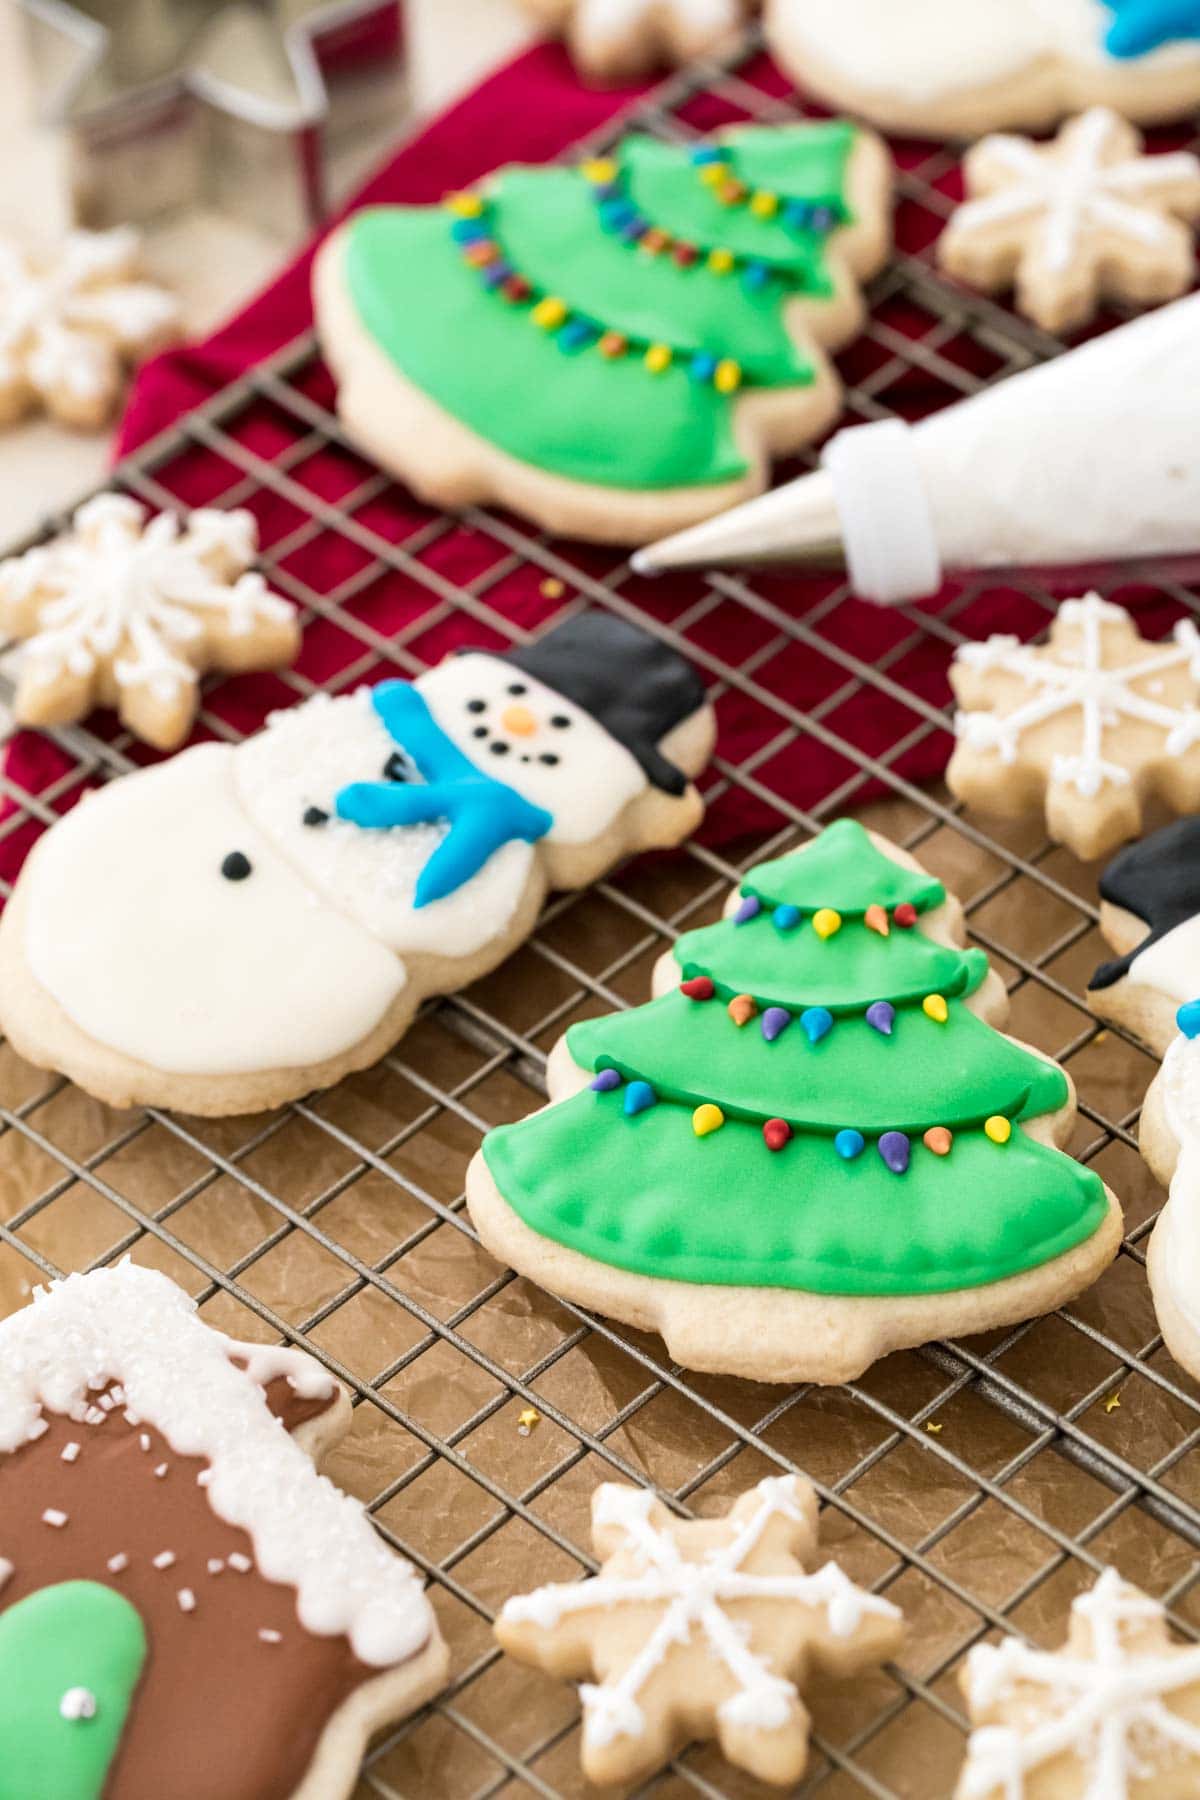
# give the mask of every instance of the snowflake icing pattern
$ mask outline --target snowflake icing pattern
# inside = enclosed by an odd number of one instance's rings
[[[593,1664],[587,1642],[625,1609],[661,1608],[648,1634],[629,1654],[604,1652],[605,1679],[580,1687],[584,1713],[583,1767],[593,1781],[629,1777],[657,1766],[671,1747],[661,1694],[646,1691],[672,1650],[701,1644],[725,1674],[728,1693],[714,1709],[714,1730],[728,1759],[761,1774],[771,1765],[757,1760],[757,1734],[775,1734],[774,1752],[788,1740],[785,1779],[799,1778],[807,1756],[807,1718],[795,1686],[753,1649],[751,1621],[735,1612],[738,1602],[778,1601],[789,1636],[781,1667],[800,1663],[806,1651],[840,1674],[881,1661],[898,1646],[901,1614],[891,1603],[861,1590],[832,1562],[809,1575],[801,1564],[816,1548],[815,1499],[810,1483],[787,1475],[765,1480],[738,1502],[713,1545],[711,1525],[674,1521],[653,1494],[619,1484],[602,1485],[593,1498],[593,1527],[597,1550],[609,1558],[598,1576],[582,1583],[549,1586],[506,1602],[497,1632],[508,1651],[562,1674],[567,1663]],[[708,1548],[696,1559],[686,1557],[689,1535],[710,1533]],[[562,1635],[573,1638],[572,1649],[564,1655]]]
[[[1079,651],[1065,650],[1053,641],[1043,649],[1033,649],[1011,636],[996,636],[983,643],[961,646],[955,660],[976,671],[996,670],[1018,676],[1034,691],[1029,700],[1007,713],[961,710],[955,720],[955,737],[975,750],[995,751],[1005,765],[1017,762],[1024,733],[1074,708],[1080,712],[1081,740],[1078,753],[1055,755],[1049,776],[1054,783],[1070,784],[1082,797],[1095,797],[1105,785],[1127,786],[1132,778],[1130,768],[1103,756],[1104,731],[1129,719],[1160,728],[1165,735],[1164,754],[1178,756],[1200,743],[1200,712],[1195,703],[1174,707],[1134,690],[1133,684],[1181,667],[1200,684],[1200,635],[1190,619],[1176,624],[1173,648],[1153,648],[1140,660],[1106,668],[1101,627],[1107,622],[1133,625],[1124,609],[1093,594],[1061,604],[1057,621],[1082,628]]]
[[[247,511],[195,510],[182,523],[170,513],[147,520],[146,509],[125,496],[101,495],[77,510],[70,534],[0,564],[0,627],[20,641],[15,716],[23,724],[61,723],[84,716],[94,704],[117,703],[124,724],[162,749],[180,741],[194,713],[199,673],[206,666],[240,669],[280,666],[295,654],[299,632],[293,608],[269,591],[261,574],[248,570],[258,547],[256,521]]]
[[[1068,1643],[1058,1654],[1035,1650],[1016,1638],[972,1649],[963,1673],[963,1686],[973,1720],[981,1720],[972,1733],[956,1800],[1023,1800],[1028,1776],[1068,1753],[1077,1760],[1086,1785],[1078,1790],[1082,1800],[1126,1800],[1134,1779],[1148,1780],[1162,1767],[1179,1774],[1181,1759],[1192,1759],[1191,1771],[1200,1782],[1200,1727],[1169,1708],[1168,1696],[1200,1685],[1200,1646],[1181,1647],[1171,1643],[1161,1606],[1108,1568],[1090,1591],[1074,1600]]]
[[[137,278],[141,240],[127,227],[99,233],[70,232],[55,255],[40,255],[0,240],[0,423],[11,421],[38,404],[63,423],[94,427],[106,422],[119,395],[123,365],[161,347],[178,333],[179,317],[176,301],[165,290]]]

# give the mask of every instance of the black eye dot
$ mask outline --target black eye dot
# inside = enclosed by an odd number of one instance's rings
[[[520,696],[525,695],[528,691],[527,685],[523,683],[510,683],[507,689],[508,694],[512,696]]]
[[[560,758],[555,753],[545,753],[540,755],[538,761],[545,765],[552,766],[558,765]]]
[[[509,751],[509,746],[506,742],[500,741],[495,741],[489,747],[493,755],[506,755]]]
[[[557,729],[565,729],[569,727],[571,723],[570,719],[567,715],[557,714],[550,717],[550,722],[551,726]]]
[[[474,728],[472,734],[474,738],[479,739],[485,738],[489,735],[488,726],[481,725]]]
[[[241,851],[233,851],[226,856],[221,865],[221,873],[227,879],[233,881],[240,881],[245,879],[252,873],[252,866],[248,858]]]
[[[329,815],[325,810],[314,805],[307,808],[303,815],[303,823],[307,826],[314,827],[322,825],[328,821]]]
[[[470,713],[477,714],[484,712],[487,707],[487,703],[484,699],[471,699],[467,704],[466,710]]]

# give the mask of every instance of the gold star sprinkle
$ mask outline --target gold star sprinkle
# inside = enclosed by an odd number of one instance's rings
[[[1104,1405],[1105,1414],[1110,1414],[1121,1405],[1120,1393],[1120,1389],[1114,1389],[1112,1393],[1105,1398]]]
[[[529,1437],[541,1422],[541,1415],[534,1407],[526,1407],[519,1414],[517,1427],[519,1435]]]
[[[561,598],[565,592],[565,585],[562,580],[556,577],[548,576],[540,583],[540,592],[543,597],[553,600]]]

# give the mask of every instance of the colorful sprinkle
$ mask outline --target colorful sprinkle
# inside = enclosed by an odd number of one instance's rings
[[[880,904],[875,903],[867,907],[863,917],[864,926],[886,938],[889,934],[890,928],[886,911]]]
[[[724,161],[724,151],[711,144],[705,143],[697,146],[691,151],[691,160],[695,166],[700,167]]]
[[[729,394],[737,391],[743,380],[741,366],[735,359],[725,358],[718,362],[713,378],[713,384],[717,391],[723,394]]]
[[[632,1117],[654,1106],[657,1102],[657,1095],[649,1083],[643,1080],[636,1080],[629,1083],[624,1097],[624,1111],[627,1116]]]
[[[628,349],[628,340],[625,335],[614,330],[608,330],[601,335],[597,347],[602,355],[608,358],[613,359],[624,355]]]
[[[728,168],[722,156],[718,154],[701,166],[701,179],[705,184],[714,188],[724,184],[728,173]]]
[[[999,1146],[1008,1142],[1012,1133],[1012,1126],[1010,1120],[1002,1115],[992,1115],[985,1123],[984,1130],[988,1138]]]
[[[695,244],[678,239],[672,246],[671,253],[673,260],[680,266],[685,268],[693,266],[699,259],[700,251]]]
[[[867,1023],[875,1030],[884,1035],[891,1036],[895,1018],[895,1009],[892,1004],[886,1001],[877,1001],[868,1007],[865,1015]]]
[[[752,262],[745,267],[742,277],[743,285],[747,291],[752,293],[760,291],[765,288],[771,278],[772,270],[768,265],[760,262]]]
[[[715,986],[711,978],[702,975],[683,981],[680,985],[680,992],[693,1001],[707,1001],[712,999],[715,993]]]
[[[948,1006],[944,997],[939,994],[930,994],[923,999],[922,1008],[925,1014],[932,1020],[939,1023],[945,1023],[948,1018]]]
[[[762,909],[762,903],[758,898],[752,895],[746,895],[740,902],[732,917],[735,925],[741,925],[756,917]]]
[[[772,915],[773,923],[781,930],[787,931],[793,929],[799,924],[801,916],[800,909],[795,905],[784,903],[775,907]]]
[[[917,923],[918,915],[915,907],[910,902],[904,902],[897,905],[893,912],[893,920],[898,927],[908,930],[914,927]]]
[[[557,329],[566,319],[568,310],[564,302],[557,297],[546,296],[533,308],[531,316],[535,324],[546,330]]]
[[[910,1139],[904,1134],[897,1131],[888,1131],[880,1137],[878,1145],[879,1154],[887,1167],[895,1174],[902,1174],[907,1171],[910,1159]]]
[[[834,1021],[832,1013],[825,1007],[811,1007],[800,1014],[800,1023],[812,1045],[820,1042],[832,1029]]]
[[[824,940],[830,938],[841,928],[842,922],[841,914],[830,908],[821,908],[813,916],[813,927],[819,937]]]
[[[646,368],[652,373],[658,374],[663,372],[670,366],[672,359],[672,352],[669,346],[661,343],[657,343],[650,346],[646,352],[644,360]]]
[[[708,266],[711,271],[719,275],[727,274],[734,268],[735,262],[734,254],[726,248],[718,248],[711,251],[708,257]]]
[[[513,274],[504,281],[501,291],[505,298],[515,303],[521,303],[531,298],[532,290],[530,283],[526,278],[518,274]]]
[[[767,1007],[762,1016],[761,1028],[763,1037],[767,1042],[773,1042],[790,1026],[792,1015],[786,1009],[777,1006]]]
[[[845,1128],[838,1131],[834,1138],[834,1147],[837,1154],[841,1159],[848,1161],[854,1160],[861,1155],[865,1147],[865,1140],[862,1133],[852,1128]]]
[[[791,200],[785,206],[783,212],[783,221],[791,230],[801,230],[807,228],[809,220],[809,206],[807,202],[799,200]]]
[[[606,185],[616,180],[619,174],[619,165],[611,158],[593,158],[585,161],[581,166],[581,171],[587,180],[597,185]]]
[[[779,197],[775,193],[765,190],[759,190],[752,195],[749,204],[749,209],[754,216],[761,218],[769,218],[774,216],[779,209]]]
[[[757,1015],[757,1004],[751,996],[742,993],[730,1001],[727,1008],[728,1014],[739,1028],[745,1026],[751,1019]]]
[[[640,243],[640,247],[643,253],[650,255],[658,254],[667,249],[671,242],[671,234],[659,227],[650,227],[644,234]]]
[[[590,1084],[592,1090],[598,1092],[610,1092],[621,1085],[622,1078],[617,1070],[612,1068],[605,1068],[598,1073]]]
[[[945,1156],[949,1154],[953,1140],[952,1134],[948,1128],[941,1126],[935,1126],[927,1130],[923,1136],[923,1143],[934,1155]]]
[[[447,195],[444,204],[450,212],[461,218],[477,218],[484,212],[484,204],[478,195],[467,192],[459,192]]]
[[[580,318],[570,318],[557,334],[557,342],[564,351],[573,352],[584,348],[595,340],[597,335],[596,328],[589,322]]]
[[[715,374],[717,366],[717,359],[710,352],[702,351],[693,355],[689,364],[689,374],[692,380],[700,384],[707,384],[711,382]]]
[[[767,1148],[774,1152],[781,1151],[790,1140],[793,1134],[790,1125],[782,1119],[776,1118],[764,1122],[763,1135]]]
[[[725,1122],[725,1116],[720,1107],[712,1103],[704,1103],[695,1109],[692,1116],[693,1132],[699,1137],[704,1137],[720,1129]]]
[[[1200,999],[1185,1002],[1176,1012],[1176,1022],[1181,1032],[1190,1040],[1200,1036]]]

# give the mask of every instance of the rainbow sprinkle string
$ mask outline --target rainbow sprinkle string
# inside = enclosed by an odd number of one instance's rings
[[[478,271],[483,286],[516,306],[525,307],[534,326],[553,335],[560,349],[572,354],[594,348],[609,361],[638,354],[649,373],[659,375],[675,365],[683,367],[694,381],[729,396],[743,386],[744,374],[740,363],[734,358],[718,356],[706,350],[680,352],[668,343],[640,338],[607,328],[590,317],[571,308],[561,297],[537,288],[509,262],[490,224],[491,208],[481,196],[470,191],[448,194],[444,203],[454,220],[450,231],[466,263]]]
[[[811,200],[791,197],[773,190],[751,187],[739,178],[726,150],[710,144],[704,144],[693,150],[691,159],[699,172],[700,180],[713,191],[715,198],[727,207],[745,205],[754,217],[764,220],[777,218],[793,232],[823,236],[847,222],[847,215],[840,199]]]

